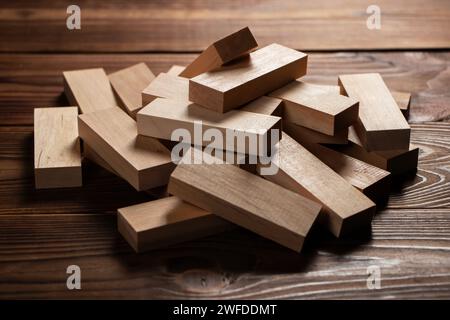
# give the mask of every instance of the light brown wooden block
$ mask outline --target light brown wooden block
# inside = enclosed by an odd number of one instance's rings
[[[243,58],[213,71],[201,74],[189,80],[189,100],[199,104],[209,109],[222,113],[241,106],[302,76],[306,73],[307,59],[307,55],[301,52],[277,44],[273,44],[250,53],[249,58]]]
[[[272,163],[272,165],[276,165],[279,169],[277,173],[273,175],[266,175],[265,178],[284,187],[320,203],[323,205],[321,220],[334,235],[338,237],[351,231],[361,226],[369,226],[375,211],[375,204],[343,178],[316,157],[305,148],[283,132],[283,137],[278,145],[279,159],[278,163]],[[258,165],[257,169],[259,173],[262,167]]]
[[[338,132],[334,136],[324,134],[320,132],[309,129],[292,123],[284,121],[283,124],[283,130],[296,140],[300,142],[322,143],[327,144],[348,144],[348,127]]]
[[[229,164],[201,164],[197,165],[187,164],[179,164],[171,176],[168,189],[170,193],[175,195],[182,199],[211,212],[215,213],[223,218],[292,249],[297,251],[301,250],[304,240],[317,216],[322,206],[295,193]]]
[[[155,139],[144,137],[137,137],[137,131],[136,122],[123,111],[116,107],[80,115],[78,122],[80,137],[93,149],[123,178],[139,191],[167,184],[169,176],[173,169],[174,165],[171,160],[170,153],[160,142]]]
[[[376,73],[370,74],[363,74],[343,75],[339,76],[339,83],[342,93],[359,100],[360,104],[358,121],[354,126],[365,148],[370,151],[377,151],[401,149],[408,149],[410,140],[410,128],[399,108],[380,75]]]
[[[34,155],[35,185],[36,189],[49,188],[73,187],[82,186],[82,173],[81,164],[80,145],[78,137],[78,128],[77,121],[78,111],[77,107],[57,107],[53,108],[34,108]]]
[[[229,222],[200,208],[187,203],[176,197],[169,197],[127,207],[118,209],[118,227],[119,231],[136,252],[140,252],[204,237],[224,231],[233,227]]]
[[[181,77],[191,78],[205,72],[211,71],[232,60],[248,53],[253,49],[257,47],[258,45],[253,35],[248,27],[245,27],[221,39],[216,41],[212,44],[204,51],[178,75],[183,76]]]
[[[365,150],[353,127],[349,127],[349,143],[346,145],[332,147],[337,150],[348,155],[390,172],[395,175],[402,174],[416,170],[418,162],[419,148],[411,143],[408,150],[403,150],[374,151],[370,152]]]
[[[139,63],[127,68],[112,73],[108,76],[112,86],[119,99],[120,106],[132,117],[135,118],[137,111],[143,107],[142,102],[141,93],[150,83],[155,77],[152,72],[145,63]]]
[[[315,156],[319,159],[356,188],[362,192],[374,202],[382,202],[387,200],[390,188],[391,181],[391,177],[389,172],[347,155],[318,144],[299,141],[297,140],[299,142]]]
[[[179,76],[180,74],[185,68],[184,66],[174,65],[170,66],[172,67],[165,73],[172,75]]]
[[[409,112],[411,99],[411,93],[406,92],[392,91],[391,93],[398,106],[405,117],[406,118],[410,117],[409,116]]]
[[[282,99],[284,103],[284,110],[283,119],[289,122],[332,136],[341,131],[347,128],[357,120],[358,114],[358,101],[354,99],[343,96],[338,93],[331,92],[326,86],[311,84],[299,81],[294,81],[271,93],[270,96]]]
[[[166,98],[179,101],[188,101],[188,95],[189,81],[188,79],[164,73],[160,73],[142,92],[142,102],[144,106],[151,102],[157,98]]]
[[[199,137],[195,137],[195,122],[201,121],[203,132],[209,129],[216,129],[220,131],[224,139],[220,141],[224,147],[220,149],[245,153],[257,154],[261,150],[270,150],[272,146],[272,142],[270,139],[270,130],[277,130],[281,133],[281,118],[277,117],[249,112],[236,110],[231,111],[224,114],[211,111],[189,102],[183,102],[167,99],[156,99],[138,112],[137,117],[138,134],[162,139],[173,140],[172,133],[177,129],[186,129],[190,134],[192,144],[206,146],[211,143],[210,139],[203,139],[203,135]],[[249,140],[244,142],[241,149],[233,140],[227,139],[227,133],[233,133],[242,138],[248,137]],[[253,142],[254,151],[250,150],[250,142]],[[267,135],[269,139],[261,139]]]
[[[64,89],[66,97],[71,104],[79,107],[82,114],[84,114],[95,111],[110,108],[118,105],[108,78],[105,72],[102,68],[97,68],[95,69],[88,69],[69,71],[63,72],[64,80]]]
[[[282,115],[282,101],[283,100],[271,97],[263,96],[239,108],[241,109],[238,110],[256,113],[281,117]]]

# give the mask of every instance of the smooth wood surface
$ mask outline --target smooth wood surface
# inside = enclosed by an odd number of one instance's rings
[[[177,76],[179,76],[179,75],[185,68],[184,66],[174,65],[172,66],[171,66],[169,70],[165,73]]]
[[[81,155],[77,121],[78,113],[78,107],[61,107],[59,108],[38,108],[34,109],[34,161],[35,187],[38,189],[46,188],[77,187],[82,185]]]
[[[279,117],[237,110],[233,110],[223,114],[209,110],[192,103],[158,98],[137,113],[137,130],[139,135],[174,141],[179,141],[179,136],[174,134],[176,130],[186,129],[189,134],[190,144],[206,146],[213,145],[220,149],[236,152],[257,155],[270,150],[277,141],[271,141],[271,131],[276,130],[281,139],[281,118]],[[220,132],[222,138],[213,141],[213,137],[205,137],[206,131],[211,129]]]
[[[173,196],[118,209],[117,223],[119,231],[136,252],[140,252],[184,242],[215,234],[232,228],[232,225],[226,221],[198,207],[189,204]]]
[[[317,217],[321,208],[319,204],[253,174],[229,164],[187,164],[181,163],[176,168],[170,178],[168,189],[169,193],[173,194],[186,201],[218,215],[223,218],[298,252],[302,248],[304,240]]]
[[[108,78],[103,68],[97,68],[93,69],[88,69],[69,71],[63,71],[64,81],[64,91],[67,98],[71,104],[79,107],[81,113],[87,113],[110,108],[118,105],[117,101],[115,97]]]
[[[403,114],[407,119],[409,118],[409,114],[411,101],[411,93],[407,92],[391,91],[391,93],[393,97],[400,109]]]
[[[216,41],[209,46],[178,75],[183,77],[190,78],[194,77],[202,73],[216,69],[224,64],[249,53],[249,52],[257,47],[257,43],[253,35],[248,27],[245,27],[222,38]]]
[[[115,72],[108,75],[110,81],[113,88],[119,99],[120,105],[128,114],[134,118],[137,112],[143,107],[141,93],[150,83],[155,77],[152,72],[145,63],[140,63]]]
[[[369,0],[319,0],[312,2],[289,0],[281,2],[277,0],[256,0],[249,2],[220,0],[211,2],[206,0],[182,1],[155,1],[131,3],[118,0],[99,2],[81,0],[77,2],[81,9],[81,30],[68,30],[66,26],[68,3],[59,1],[26,1],[2,3],[0,26],[0,49],[4,52],[39,52],[48,51],[116,52],[169,51],[173,52],[202,51],[215,40],[244,26],[250,27],[261,46],[276,42],[298,49],[307,50],[408,49],[448,48],[450,23],[450,4],[444,0],[430,0],[425,3],[421,0],[379,0],[375,4],[381,8],[381,29],[368,29],[366,22],[374,12],[367,13],[369,6],[375,3]]]
[[[353,125],[365,149],[369,151],[381,151],[390,150],[407,149],[410,142],[410,128],[380,74],[376,73],[371,73],[367,74],[357,74],[343,75],[339,76],[339,83],[342,93],[359,101],[359,106],[358,121]]]
[[[283,120],[332,136],[352,125],[358,119],[358,100],[343,96],[338,93],[332,92],[325,86],[307,83],[299,81],[294,81],[271,93],[269,95],[283,100]]]
[[[223,113],[230,110],[241,106],[302,76],[306,74],[307,59],[307,55],[303,53],[275,43],[250,53],[248,57],[244,57],[213,71],[201,74],[189,80],[189,100],[212,110]]]
[[[143,106],[145,106],[157,98],[167,98],[172,100],[183,101],[189,101],[189,84],[188,79],[171,74],[167,73],[160,73],[142,92],[142,102]]]
[[[126,180],[138,191],[149,189],[167,184],[169,176],[174,167],[170,155],[170,151],[155,139],[144,137],[138,137],[136,122],[123,111],[119,107],[107,109],[80,115],[78,123],[80,138],[84,141],[122,177]]]
[[[284,133],[278,145],[278,160],[270,164],[279,168],[275,174],[263,175],[266,179],[324,205],[321,212],[321,221],[327,228],[332,233],[337,237],[353,232],[359,228],[369,227],[375,211],[375,204],[361,192],[356,189],[348,182],[293,139]],[[258,174],[262,172],[263,165],[258,164],[257,168]]]
[[[305,141],[313,143],[336,144],[348,144],[348,128],[345,129],[338,132],[334,135],[330,135],[324,134],[320,132],[300,126],[296,124],[285,121],[283,121],[283,130],[287,132],[290,136],[294,137],[297,141]]]
[[[238,109],[244,111],[258,113],[267,115],[271,115],[281,117],[283,108],[281,99],[266,96],[262,96]]]

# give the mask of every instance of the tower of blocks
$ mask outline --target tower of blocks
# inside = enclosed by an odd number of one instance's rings
[[[369,228],[378,204],[387,202],[392,179],[417,169],[419,149],[410,142],[411,130],[406,118],[409,112],[411,94],[406,92],[391,92],[379,73],[336,75],[335,86],[306,82],[301,78],[307,74],[308,54],[274,43],[260,48],[249,27],[245,27],[214,42],[187,66],[172,65],[166,72],[155,75],[144,62],[107,74],[103,68],[63,71],[64,90],[71,107],[36,108],[34,116],[35,188],[82,187],[82,161],[83,157],[123,179],[139,192],[149,193],[149,201],[117,209],[118,230],[137,253],[223,232],[234,227],[242,227],[299,253],[313,225],[338,237]]]

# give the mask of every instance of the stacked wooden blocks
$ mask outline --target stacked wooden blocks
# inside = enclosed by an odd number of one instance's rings
[[[370,226],[377,204],[386,200],[392,176],[415,170],[417,166],[418,148],[410,144],[410,128],[404,116],[408,113],[410,97],[408,93],[390,92],[379,74],[339,75],[335,86],[308,83],[299,79],[307,73],[307,54],[274,43],[257,50],[257,42],[248,28],[244,28],[213,43],[187,67],[173,66],[167,72],[155,76],[145,63],[141,63],[107,75],[102,68],[64,72],[65,93],[72,107],[35,109],[35,166],[36,188],[81,187],[81,161],[82,155],[125,180],[138,191],[144,191],[159,199],[118,209],[118,229],[131,246],[139,252],[217,233],[237,225],[299,252],[313,224],[319,223],[337,237]],[[79,137],[83,142],[81,154]]]

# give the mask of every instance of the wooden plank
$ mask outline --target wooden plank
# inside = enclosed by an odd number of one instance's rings
[[[321,217],[321,222],[337,237],[356,230],[357,228],[370,226],[370,223],[375,212],[375,204],[368,198],[356,189],[348,182],[316,157],[305,148],[283,132],[283,137],[278,145],[279,161],[274,161],[270,164],[279,168],[275,175],[264,175],[265,178],[286,188],[302,195],[323,205]],[[260,172],[264,165],[257,165],[257,171]]]
[[[407,92],[394,91],[390,91],[394,99],[399,107],[405,118],[409,118],[409,114],[411,99],[411,93]]]
[[[300,251],[303,245],[304,240],[320,210],[321,206],[291,191],[287,190],[257,176],[231,165],[225,164],[220,165],[210,164],[179,164],[171,176],[168,189],[169,193],[173,194],[186,201],[218,215],[223,218],[296,251]]]
[[[103,68],[96,68],[94,69],[87,69],[63,72],[64,82],[64,91],[67,98],[70,103],[79,107],[82,114],[99,110],[111,108],[118,105],[107,76]]]
[[[313,130],[285,121],[283,121],[283,130],[289,134],[292,137],[298,141],[305,141],[314,143],[335,144],[348,144],[348,128],[345,129],[338,132],[334,135],[329,135]]]
[[[172,75],[179,76],[180,74],[185,68],[184,66],[174,65],[172,65],[168,71],[165,73]]]
[[[248,58],[239,60],[217,70],[199,75],[189,80],[189,100],[205,107],[222,113],[243,105],[302,76],[306,74],[307,55],[301,52],[276,44],[272,44],[263,48],[250,53]]]
[[[152,72],[145,63],[140,63],[115,72],[108,75],[110,81],[113,88],[119,99],[120,105],[128,114],[134,118],[137,112],[143,107],[142,102],[141,93],[150,83],[155,77]]]
[[[271,131],[276,129],[281,137],[281,118],[272,116],[237,110],[230,111],[224,114],[215,112],[189,102],[183,102],[167,99],[162,99],[158,98],[139,111],[137,115],[137,130],[140,135],[169,140],[179,141],[180,135],[173,135],[176,130],[187,130],[192,144],[205,146],[214,145],[218,149],[229,150],[229,151],[256,155],[271,150],[272,146],[277,141],[271,141]],[[220,139],[212,141],[212,137],[204,137],[203,132],[210,129],[219,130],[223,139]]]
[[[244,111],[257,113],[261,114],[277,116],[282,118],[282,100],[275,98],[266,96],[262,96],[238,109]]]
[[[416,170],[418,164],[419,148],[411,143],[409,149],[405,150],[372,151],[368,151],[362,146],[362,142],[357,135],[354,128],[350,126],[349,131],[349,142],[347,145],[335,146],[334,148],[339,151],[360,160],[371,164],[380,168],[391,172],[392,174],[397,175],[402,174]]]
[[[271,93],[270,96],[282,99],[284,103],[284,112],[283,119],[289,122],[332,136],[341,131],[347,128],[357,120],[358,114],[358,101],[352,98],[345,97],[337,93],[332,92],[325,86],[312,84],[299,81],[294,81]]]
[[[358,0],[342,0],[336,1],[322,0],[312,3],[293,0],[279,1],[255,1],[250,3],[240,2],[198,0],[188,5],[181,1],[128,3],[117,0],[106,3],[101,2],[91,3],[84,0],[77,2],[81,9],[81,32],[77,30],[68,31],[66,24],[68,15],[58,2],[49,1],[33,2],[29,0],[4,4],[0,21],[0,40],[3,45],[0,50],[4,52],[120,52],[174,52],[201,51],[214,40],[245,25],[251,26],[252,31],[260,44],[265,45],[278,41],[290,47],[305,50],[372,50],[448,48],[450,37],[446,31],[450,29],[450,4],[446,1],[428,0],[425,9],[421,0],[402,0],[398,1],[380,0],[375,4],[381,8],[381,28],[376,30],[367,28],[366,22],[374,12],[367,11],[371,2],[362,3]],[[30,15],[23,15],[24,10],[32,10]],[[30,29],[39,37],[30,37]]]
[[[146,137],[138,137],[136,125],[135,121],[119,108],[112,108],[80,115],[78,124],[80,137],[87,143],[118,173],[134,187],[138,191],[160,186],[167,184],[169,176],[174,166],[170,157],[170,152],[157,140]]]
[[[141,252],[171,245],[215,234],[229,229],[233,226],[225,220],[202,209],[185,202],[176,197],[168,197],[161,199],[147,202],[119,209],[117,217],[118,230],[136,252]]]
[[[341,92],[360,101],[359,116],[358,121],[355,125],[356,132],[360,138],[363,145],[368,151],[379,151],[401,149],[408,149],[410,140],[410,128],[389,90],[386,86],[380,74],[375,73],[363,74],[343,75],[339,76],[339,84],[341,88]]]
[[[245,27],[224,37],[214,42],[209,46],[192,62],[179,74],[181,77],[191,78],[203,73],[216,69],[224,64],[244,55],[249,53],[251,50],[255,49],[258,45],[253,35],[248,27]]]
[[[142,92],[142,101],[143,107],[157,98],[167,98],[172,100],[183,101],[188,101],[189,97],[189,81],[185,78],[172,75],[173,74],[160,73]]]
[[[78,113],[77,107],[61,107],[59,108],[38,108],[34,109],[34,158],[35,186],[37,189],[48,188],[77,187],[82,185],[82,176],[80,146],[78,135],[77,117]]]

